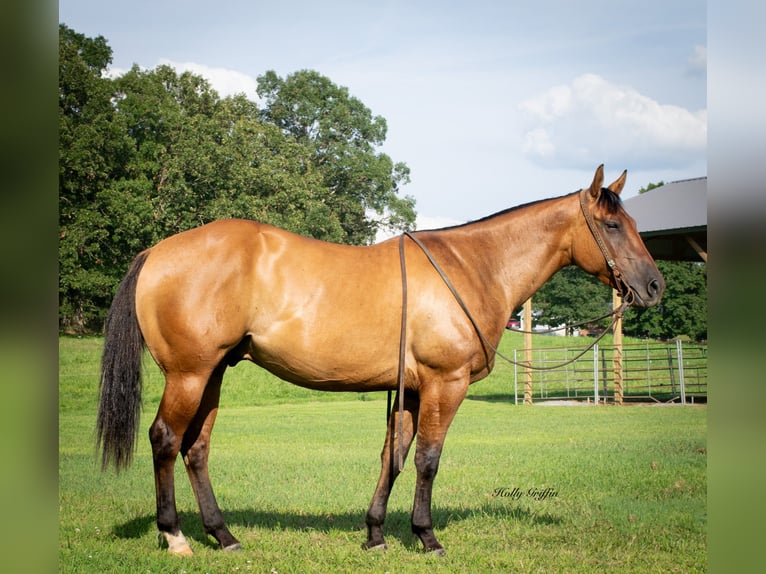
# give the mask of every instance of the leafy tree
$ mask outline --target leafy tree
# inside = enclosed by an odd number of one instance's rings
[[[624,314],[623,332],[629,336],[668,339],[684,337],[694,340],[707,339],[707,305],[706,264],[693,262],[656,261],[666,281],[666,290],[659,305],[648,309],[628,308]],[[564,268],[554,275],[532,298],[536,322],[554,326],[562,324],[568,325],[599,316],[611,310],[612,291],[578,268],[569,266]],[[610,319],[603,319],[595,325],[601,328],[608,326]]]
[[[152,227],[148,238],[152,242],[206,222],[204,208],[215,196],[221,183],[218,171],[218,161],[221,127],[215,122],[220,99],[206,80],[187,72],[179,75],[170,66],[160,66],[154,70],[146,71],[135,67],[114,82],[116,93],[116,112],[123,118],[128,132],[135,143],[135,161],[129,165],[131,180],[140,182],[151,217],[146,223]]]
[[[553,326],[564,325],[571,325],[591,318],[598,317],[610,311],[612,298],[611,290],[602,283],[575,266],[568,266],[561,269],[548,280],[534,296],[532,300],[536,322]],[[609,322],[607,318],[589,327],[606,327]]]
[[[327,78],[314,71],[302,70],[282,79],[272,70],[258,78],[258,94],[266,105],[260,114],[263,120],[276,125],[285,133],[312,150],[312,166],[322,177],[324,185],[330,192],[325,199],[333,212],[338,215],[348,243],[365,244],[373,240],[380,223],[368,218],[367,211],[372,210],[379,215],[388,214],[387,223],[399,228],[410,228],[415,221],[414,200],[409,197],[401,198],[396,195],[401,185],[409,182],[409,169],[402,163],[395,164],[386,154],[376,153],[375,149],[385,141],[387,126],[384,118],[376,116],[346,89],[335,85]]]
[[[101,312],[111,298],[113,281],[107,270],[102,245],[108,238],[108,217],[101,207],[99,196],[115,180],[124,176],[125,158],[131,154],[131,142],[111,103],[111,81],[102,77],[102,71],[111,63],[112,53],[103,36],[91,40],[61,24],[59,31],[59,250],[60,275],[59,305],[68,325],[79,329],[86,328],[102,316]]]
[[[706,264],[693,262],[657,261],[658,267],[666,280],[666,290],[659,305],[648,309],[629,308],[624,315],[624,332],[629,335],[668,339],[680,337],[687,337],[693,340],[702,340],[707,338],[707,295]]]
[[[666,281],[666,290],[659,305],[648,309],[628,308],[623,317],[623,332],[629,336],[668,339],[684,337],[694,340],[707,339],[707,303],[706,264],[693,262],[656,261]],[[535,322],[555,326],[563,324],[570,325],[611,311],[612,294],[611,290],[576,267],[570,266],[562,269],[543,285],[533,298]],[[606,328],[611,320],[607,318],[590,327]]]
[[[652,190],[660,187],[664,185],[664,181],[661,181],[657,183],[649,183],[646,187],[639,189],[639,194],[642,194]]]

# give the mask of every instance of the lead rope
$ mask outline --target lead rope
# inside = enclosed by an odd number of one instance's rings
[[[490,370],[488,348],[501,358],[509,363],[533,370],[552,370],[561,368],[576,361],[595,346],[616,323],[622,316],[625,309],[633,303],[635,296],[632,289],[622,277],[621,272],[609,252],[591,216],[586,207],[583,190],[579,195],[580,206],[588,226],[611,271],[624,302],[616,309],[596,319],[581,323],[592,322],[613,315],[611,325],[582,351],[572,358],[560,364],[549,366],[538,366],[516,361],[504,355],[486,338],[456,289],[430,252],[411,232],[405,231],[399,238],[399,252],[402,283],[402,304],[398,370],[399,418],[398,422],[399,456],[399,470],[403,469],[403,421],[407,307],[407,288],[406,267],[404,251],[404,237],[408,237],[421,249],[447,286],[473,326],[482,344],[488,370]],[[388,390],[387,422],[392,414],[392,391]]]
[[[404,235],[401,235],[399,242],[399,252],[402,286],[402,304],[400,334],[399,351],[398,376],[398,409],[399,413],[398,426],[398,440],[399,444],[398,455],[399,470],[403,470],[403,422],[404,400],[405,363],[406,355],[406,339],[407,317],[407,286],[406,267],[404,249]],[[391,390],[389,390],[388,395],[387,420],[391,415]]]

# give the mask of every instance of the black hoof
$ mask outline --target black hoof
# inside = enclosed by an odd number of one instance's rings
[[[370,550],[383,551],[387,550],[387,545],[382,541],[369,541],[369,540],[361,545],[363,550]]]

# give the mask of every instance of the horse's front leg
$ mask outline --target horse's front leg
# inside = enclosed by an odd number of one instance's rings
[[[365,520],[368,531],[368,540],[361,546],[365,549],[386,549],[386,544],[383,535],[383,526],[386,516],[388,500],[395,480],[402,470],[399,465],[399,455],[400,443],[398,433],[399,425],[398,392],[394,403],[397,407],[389,418],[386,437],[381,455],[381,473]],[[403,447],[402,462],[405,460],[418,426],[418,416],[419,402],[417,394],[406,391],[404,399],[404,415],[402,421],[403,435],[401,445]]]
[[[440,458],[447,431],[466,393],[468,384],[463,382],[432,384],[422,389],[421,396],[420,419],[417,434],[417,442],[415,460],[417,475],[411,525],[413,532],[420,538],[425,550],[441,555],[446,552],[434,535],[431,510],[432,488],[438,470]]]

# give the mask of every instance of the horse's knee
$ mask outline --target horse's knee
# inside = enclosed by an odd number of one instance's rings
[[[416,468],[420,477],[425,480],[432,480],[436,475],[438,471],[441,451],[441,449],[435,446],[417,449],[416,453],[415,462]]]

